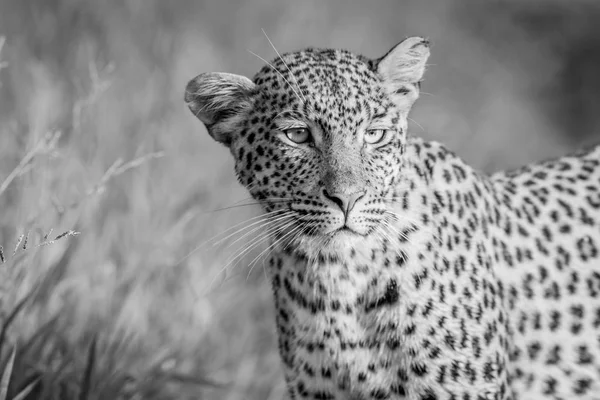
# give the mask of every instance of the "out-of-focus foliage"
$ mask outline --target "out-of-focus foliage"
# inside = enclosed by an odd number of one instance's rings
[[[421,98],[411,116],[412,133],[443,142],[477,167],[490,172],[559,154],[593,139],[598,126],[600,43],[599,7],[594,0],[546,0],[487,2],[472,0],[289,1],[263,0],[230,1],[154,0],[0,0],[0,36],[7,37],[0,59],[7,64],[0,72],[0,185],[42,138],[61,133],[51,149],[32,156],[0,195],[0,241],[11,254],[15,240],[24,232],[40,238],[52,227],[57,233],[74,229],[82,234],[36,250],[35,256],[20,264],[20,284],[2,294],[0,315],[4,320],[14,305],[41,275],[49,278],[11,325],[2,355],[4,364],[14,344],[41,333],[52,351],[38,344],[35,352],[18,351],[12,376],[22,387],[37,377],[49,398],[76,398],[93,343],[97,365],[88,386],[93,398],[107,398],[119,386],[150,398],[279,399],[283,393],[268,284],[260,262],[251,272],[247,266],[257,251],[231,261],[230,257],[245,246],[236,234],[214,246],[210,239],[258,213],[256,207],[231,207],[249,201],[235,180],[228,150],[212,141],[182,102],[186,80],[203,71],[226,71],[250,76],[263,65],[248,49],[269,60],[276,56],[260,29],[264,29],[281,53],[308,46],[347,48],[377,58],[408,34],[428,36],[434,44]],[[176,384],[167,388],[156,374],[168,373]],[[62,359],[67,372],[55,369]],[[127,160],[139,160],[126,170]]]

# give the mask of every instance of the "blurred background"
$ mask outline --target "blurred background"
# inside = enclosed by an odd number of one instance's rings
[[[432,41],[432,55],[420,98],[411,116],[411,133],[444,143],[477,168],[490,172],[552,157],[595,142],[600,122],[600,3],[596,0],[503,0],[375,1],[177,0],[0,0],[0,66],[0,242],[4,247],[0,276],[0,364],[4,371],[15,347],[11,383],[12,395],[32,384],[29,398],[74,399],[84,391],[89,398],[196,399],[281,399],[284,391],[276,347],[270,289],[260,261],[250,266],[262,249],[247,249],[249,236],[230,228],[259,214],[235,179],[229,152],[210,138],[182,102],[186,81],[202,71],[224,71],[251,76],[263,65],[249,50],[269,60],[276,56],[260,29],[264,29],[281,53],[309,46],[346,48],[373,58],[383,54],[407,35],[423,35]]]

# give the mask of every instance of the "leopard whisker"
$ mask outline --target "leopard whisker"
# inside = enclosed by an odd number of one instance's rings
[[[268,219],[274,217],[278,214],[285,212],[285,210],[276,210],[249,218],[234,225],[217,234],[199,245],[201,247],[210,243],[219,238],[219,236],[224,235],[231,231],[236,229],[241,226],[252,221],[256,221],[251,224],[240,228],[234,233],[234,234],[244,230],[258,223],[263,222]],[[218,243],[213,243],[214,246]]]
[[[232,242],[225,248],[229,248],[238,242],[269,225],[288,218],[295,213],[289,211],[279,215],[273,216],[273,218],[267,221],[259,221],[264,223],[260,225],[247,232],[243,235]],[[225,238],[220,241],[226,240],[228,238]],[[227,236],[230,237],[231,235]]]
[[[256,206],[256,205],[260,206],[264,204],[263,203],[259,201],[255,201],[257,202],[250,203],[233,205],[221,208],[216,209],[208,212],[209,213],[213,213],[223,211],[225,211],[237,208],[252,206]],[[271,202],[280,203],[290,201],[286,199],[287,200],[270,200]]]
[[[406,242],[407,242],[410,240],[408,236],[404,233],[400,231],[395,227],[390,224],[389,222],[384,220],[383,223],[386,226],[395,233]]]
[[[422,131],[426,131],[425,130],[422,125],[421,125],[412,118],[408,117],[406,118],[411,121],[420,128],[421,128]]]
[[[274,227],[269,228],[269,231],[264,234],[255,238],[248,244],[242,249],[232,256],[226,263],[217,273],[211,282],[211,286],[219,275],[231,267],[235,268],[236,265],[240,262],[244,255],[248,254],[251,251],[256,248],[267,240],[274,236],[279,232],[285,229],[290,226],[295,222],[286,221],[288,222],[281,222]]]
[[[439,241],[439,238],[434,230],[429,226],[424,225],[420,220],[411,217],[406,215],[402,215],[386,209],[385,213],[392,216],[396,221],[401,222],[407,222],[414,226],[415,229],[427,231],[434,239]]]
[[[268,254],[263,257],[263,263],[262,263],[264,274],[265,272],[265,277],[267,276],[265,262],[265,260],[269,258],[272,253],[275,249],[275,247],[272,247]],[[304,230],[307,225],[309,226],[311,223],[311,221],[310,221],[302,224],[302,231],[304,231]],[[284,250],[292,243],[294,238],[292,238],[289,242],[284,248]],[[300,219],[302,218],[297,218]],[[297,236],[300,234],[296,235]]]
[[[402,237],[409,247],[410,247],[414,248],[415,246],[410,238],[411,237],[408,237],[404,234],[400,232],[388,221],[384,220],[382,225],[386,227],[391,230],[399,236]],[[426,253],[420,253],[430,261],[434,260]],[[433,235],[433,236],[435,240],[435,235]]]
[[[253,238],[247,243],[245,248],[238,252],[234,259],[238,257],[242,256],[246,254],[253,249],[257,247],[257,245],[264,242],[268,239],[275,236],[280,232],[291,226],[296,222],[289,217],[273,223],[261,234]]]
[[[269,254],[276,249],[277,244],[284,242],[289,238],[293,238],[294,234],[295,234],[301,229],[300,226],[296,226],[282,236],[278,238],[259,254],[253,261],[250,265],[253,265],[253,263],[258,261],[262,256],[268,257]],[[267,253],[266,255],[264,254]]]
[[[243,236],[232,243],[230,243],[228,247],[247,236],[250,232],[251,233],[255,232],[284,217],[292,214],[291,212],[283,210],[278,210],[278,212],[273,212],[273,214],[262,219],[257,220],[230,233],[213,243],[213,246],[217,246],[234,236],[250,229],[251,231],[244,234]],[[256,227],[257,224],[260,227]]]
[[[377,233],[383,236],[384,240],[385,238],[391,245],[394,241],[392,239],[392,238],[389,233],[385,232],[385,230],[379,228],[387,226],[387,222],[385,220],[383,223],[378,225],[376,231],[375,229],[375,233]]]
[[[248,272],[247,279],[248,279],[257,261],[266,253],[271,249],[274,249],[278,243],[281,243],[285,238],[290,236],[297,232],[300,227],[301,226],[297,226],[293,228],[293,229],[286,233],[281,237],[277,239],[252,260],[249,264],[250,268],[250,271]]]
[[[300,97],[300,96],[294,87],[285,77],[282,73],[269,62],[257,54],[251,51],[252,50],[246,50],[250,53],[258,58],[264,62],[272,69],[277,73],[278,73],[281,78],[289,85],[291,89],[298,98],[298,99],[303,105],[305,101]]]
[[[270,213],[265,214],[261,215],[250,218],[237,224],[214,236],[209,239],[202,242],[196,246],[184,256],[176,262],[175,266],[179,266],[186,260],[194,254],[200,249],[219,237],[219,236],[224,234],[237,227],[245,223],[252,221],[256,219],[263,218]],[[271,213],[280,212],[280,210],[278,210]],[[246,229],[242,228],[241,230]]]
[[[312,227],[310,226],[314,225],[314,221],[303,221],[299,226],[299,231],[298,231],[296,236],[292,238],[291,239],[283,248],[283,250],[285,250],[302,234],[306,234],[306,229]]]
[[[302,95],[304,102],[306,102],[306,99],[295,76],[294,75],[287,64],[282,57],[266,33],[264,29],[260,29],[268,41],[279,58],[287,69],[290,74],[294,80],[296,84],[296,86],[300,94]]]
[[[320,237],[314,246],[317,251],[313,254],[309,256],[308,264],[313,266],[313,267],[317,264],[318,256],[320,252],[322,249],[323,244],[328,240],[328,237],[324,236]]]

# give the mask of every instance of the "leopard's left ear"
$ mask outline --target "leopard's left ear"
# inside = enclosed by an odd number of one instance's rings
[[[384,86],[393,97],[396,102],[409,108],[419,96],[419,84],[422,79],[430,53],[428,40],[421,37],[409,37],[392,48],[386,55],[375,61],[376,71],[384,83]]]
[[[253,107],[253,94],[255,90],[255,84],[249,79],[243,76],[219,72],[212,72],[198,75],[187,84],[185,92],[185,101],[192,113],[205,124],[210,135],[217,141],[229,147],[235,138],[247,113]]]

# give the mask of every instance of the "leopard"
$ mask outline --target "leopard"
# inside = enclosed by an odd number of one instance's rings
[[[431,48],[430,40],[417,36],[406,38],[376,59],[342,49],[312,47],[282,54],[267,62],[253,78],[225,72],[204,72],[190,80],[185,89],[185,103],[213,139],[230,150],[237,179],[260,206],[265,227],[260,235],[269,243],[265,264],[272,292],[275,327],[287,399],[533,400],[542,399],[600,399],[600,146],[592,146],[508,170],[486,173],[470,165],[443,144],[408,133],[408,114],[419,95]]]

